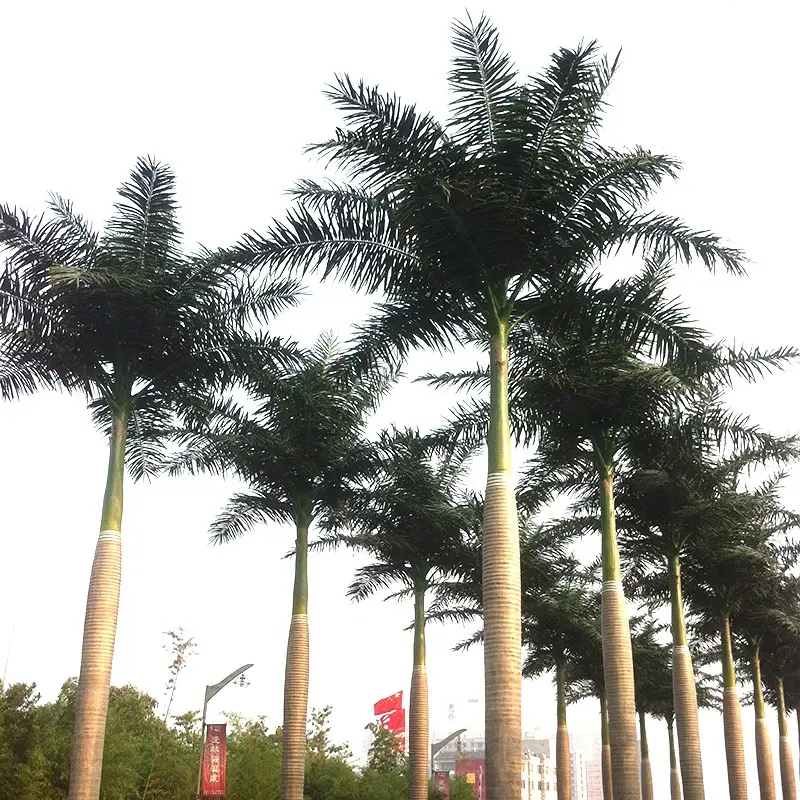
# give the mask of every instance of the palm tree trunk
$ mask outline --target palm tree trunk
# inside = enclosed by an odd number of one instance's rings
[[[565,667],[564,662],[556,663],[557,713],[556,766],[556,776],[557,796],[558,800],[571,800],[571,774],[569,737],[567,724]]]
[[[673,689],[683,791],[686,800],[705,800],[698,712],[695,682],[691,657],[688,647],[683,607],[679,555],[669,557],[670,594],[672,618],[673,662]]]
[[[795,709],[796,721],[798,729],[798,741],[800,744],[800,705],[795,698]]]
[[[723,616],[721,620],[721,636],[723,683],[723,721],[730,800],[747,800],[748,794],[740,704],[736,687],[735,667],[733,658],[729,616]]]
[[[629,624],[622,584],[615,521],[613,485],[613,473],[611,467],[601,465],[600,481],[603,585],[602,592],[602,632],[604,675],[607,704],[614,795],[616,800],[640,800],[638,741],[634,691],[634,677]]]
[[[681,781],[675,745],[674,726],[673,718],[669,717],[667,720],[669,747],[670,771],[670,794],[671,800],[682,800]]]
[[[641,772],[642,794],[642,800],[654,800],[652,774],[646,728],[646,717],[644,711],[639,711],[640,744],[641,758]]]
[[[611,755],[611,749],[608,722],[608,713],[605,690],[600,688],[599,696],[601,711],[601,761],[603,793],[604,800],[614,800]]]
[[[789,741],[784,692],[783,679],[778,677],[777,687],[778,691],[779,751],[779,757],[783,800],[797,800],[797,794],[791,746]]]
[[[755,717],[755,732],[757,767],[761,800],[776,800],[776,794],[774,776],[774,766],[769,733],[767,725],[761,677],[760,660],[760,647],[756,644],[751,663],[752,668],[753,694]]]
[[[126,409],[113,411],[108,467],[99,534],[92,567],[86,607],[80,673],[77,692],[68,800],[97,800],[100,793],[105,732],[119,604],[121,573],[121,527],[123,506],[124,465],[129,413]]]
[[[308,521],[302,520],[297,522],[296,531],[295,575],[292,612],[287,651],[284,691],[284,710],[282,734],[282,759],[281,800],[304,800],[304,774],[306,754],[307,716],[309,677],[308,587],[307,563],[308,559]]]
[[[521,604],[519,539],[516,505],[511,473],[511,446],[508,412],[508,374],[507,321],[500,320],[490,342],[490,418],[488,436],[488,469],[483,528],[483,576],[486,774],[487,800],[519,800],[522,765],[521,742]]]
[[[409,800],[428,800],[429,755],[429,723],[428,690],[426,668],[425,631],[425,583],[415,583],[414,590],[415,606],[413,664],[409,713]]]

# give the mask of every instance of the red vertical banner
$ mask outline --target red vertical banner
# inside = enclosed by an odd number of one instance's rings
[[[201,789],[201,797],[208,798],[224,798],[226,794],[226,724],[208,724],[206,728],[206,739],[204,748]]]
[[[450,796],[450,776],[449,771],[444,771],[436,770],[434,773],[434,786],[435,790],[442,794],[445,800],[449,800]]]

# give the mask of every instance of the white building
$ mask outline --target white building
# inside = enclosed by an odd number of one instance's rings
[[[571,785],[571,800],[588,800],[587,769],[587,763],[586,756],[583,750],[576,749],[570,751]]]

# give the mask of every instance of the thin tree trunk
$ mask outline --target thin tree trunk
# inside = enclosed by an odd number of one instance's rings
[[[755,732],[757,767],[761,800],[776,800],[776,793],[774,777],[774,766],[769,733],[767,725],[761,679],[760,658],[760,649],[758,644],[755,649],[751,663],[752,667],[753,694],[755,717]]]
[[[783,800],[797,800],[797,794],[792,752],[788,734],[783,679],[778,678],[778,711],[779,733],[779,757]]]
[[[800,747],[800,705],[795,698],[795,711],[796,721],[798,729],[798,742]]]
[[[670,794],[671,800],[682,800],[681,781],[680,773],[678,767],[678,762],[675,745],[674,727],[673,718],[667,718],[669,748],[670,770]]]
[[[121,573],[121,527],[123,506],[124,465],[129,411],[125,409],[113,411],[108,467],[99,534],[92,567],[86,607],[80,673],[77,692],[68,800],[97,800],[100,793],[105,732],[119,604]]]
[[[295,562],[295,574],[292,612],[287,651],[284,690],[284,711],[282,733],[282,761],[281,800],[304,800],[304,777],[306,750],[309,672],[308,593],[308,522],[304,520],[297,523]]]
[[[565,666],[563,662],[556,664],[557,712],[556,765],[556,776],[557,796],[558,800],[571,800],[571,780],[570,747],[567,723]]]
[[[499,321],[497,332],[492,335],[490,350],[491,363],[490,416],[488,436],[488,470],[484,509],[483,538],[483,586],[485,693],[486,795],[488,800],[519,800],[522,769],[521,738],[521,605],[519,540],[516,505],[511,473],[511,447],[508,414],[508,368],[507,323]]]
[[[604,677],[607,705],[614,795],[616,800],[640,800],[638,741],[634,691],[634,679],[630,632],[626,605],[622,584],[615,521],[613,486],[613,472],[607,465],[600,474],[603,585],[602,592],[602,632]],[[597,453],[599,463],[601,454]]]
[[[429,717],[425,638],[425,584],[415,584],[414,591],[415,606],[413,664],[409,713],[409,800],[428,800],[429,754]]]
[[[601,689],[599,693],[601,712],[601,761],[603,793],[604,800],[614,800],[611,755],[611,748],[609,735],[608,718],[605,690]]]
[[[670,594],[672,617],[673,663],[673,691],[683,791],[686,800],[705,800],[698,712],[695,682],[691,657],[688,647],[683,606],[679,555],[672,555],[669,560]]]
[[[654,800],[652,774],[646,728],[646,716],[643,711],[639,711],[640,744],[641,758],[641,772],[642,794],[642,800]]]
[[[723,616],[721,620],[721,633],[723,688],[723,718],[727,768],[730,800],[747,800],[748,796],[745,757],[740,705],[736,685],[735,665],[733,658],[729,616]]]

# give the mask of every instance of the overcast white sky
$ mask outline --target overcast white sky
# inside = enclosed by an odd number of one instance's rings
[[[321,93],[336,71],[367,79],[445,118],[451,19],[465,14],[462,0],[381,4],[343,0],[337,3],[143,2],[125,5],[76,1],[5,4],[0,31],[4,118],[0,130],[0,199],[39,211],[50,189],[61,193],[98,224],[108,216],[115,190],[140,154],[152,154],[175,167],[187,245],[221,246],[283,211],[286,189],[299,177],[320,174],[302,146],[327,136],[338,119]],[[537,73],[554,49],[595,38],[611,53],[623,47],[623,64],[613,88],[606,132],[608,142],[641,145],[679,157],[686,164],[680,181],[662,191],[656,206],[725,235],[749,254],[751,278],[741,280],[682,269],[674,284],[714,335],[767,346],[796,342],[796,187],[800,178],[796,147],[796,5],[786,1],[648,4],[625,2],[519,3],[496,0],[486,7],[522,72]],[[207,545],[207,525],[236,486],[212,478],[183,478],[127,487],[125,508],[123,592],[113,680],[161,695],[168,662],[162,632],[182,625],[201,648],[181,679],[176,710],[200,707],[203,688],[249,660],[255,663],[247,690],[229,688],[212,703],[211,721],[227,709],[267,716],[270,726],[280,725],[284,656],[291,592],[290,531],[273,526],[220,549]],[[44,395],[0,407],[0,523],[5,577],[0,585],[0,668],[13,631],[8,680],[37,682],[46,700],[54,697],[63,679],[78,672],[85,598],[103,488],[107,451],[79,398]],[[312,644],[311,706],[334,706],[334,731],[360,752],[373,701],[409,684],[411,608],[374,600],[355,607],[343,595],[358,561],[343,553],[312,556],[310,602]],[[480,727],[479,705],[467,701],[482,696],[482,653],[451,654],[461,630],[435,627],[428,633],[432,730],[448,729],[447,707],[455,704],[454,726]],[[345,333],[366,307],[343,289],[325,286],[275,327],[309,344],[323,328]],[[795,429],[799,370],[736,393],[734,403],[779,433]],[[384,406],[379,421],[433,427],[447,408],[447,397],[403,384]],[[711,713],[701,722],[710,798],[725,796],[721,720]],[[555,709],[548,680],[524,685],[524,728],[553,728]],[[659,796],[667,797],[666,735],[653,723],[651,744]],[[597,726],[594,703],[570,711],[575,729]],[[417,356],[408,365],[412,376],[442,366],[433,356]],[[223,589],[226,607],[206,601],[211,586]],[[745,711],[745,728],[752,766],[752,715]],[[788,497],[796,506],[796,480]]]

